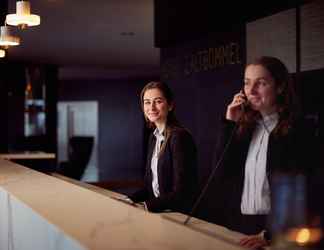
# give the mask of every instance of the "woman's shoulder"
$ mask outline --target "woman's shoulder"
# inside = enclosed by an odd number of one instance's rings
[[[171,143],[175,141],[180,141],[188,143],[194,143],[194,141],[193,137],[191,133],[187,128],[183,127],[173,127],[171,128],[170,139]]]
[[[179,136],[192,137],[191,133],[187,128],[178,126],[175,126],[171,128],[171,136],[175,137]]]
[[[192,135],[190,131],[187,129],[183,127],[173,127],[170,136],[169,140],[168,147],[170,147],[174,150],[179,150],[182,152],[189,152],[194,154],[197,150],[197,147]]]

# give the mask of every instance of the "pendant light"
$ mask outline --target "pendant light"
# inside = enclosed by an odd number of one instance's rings
[[[5,25],[6,26],[1,26],[0,33],[0,46],[5,46],[3,47],[8,48],[10,46],[16,46],[20,44],[20,38],[11,34],[11,30],[10,27]]]
[[[6,54],[5,50],[4,49],[0,49],[0,58],[4,58]]]
[[[29,26],[36,26],[40,24],[40,16],[36,15],[30,13],[30,2],[25,0],[21,0],[16,2],[16,14],[10,14],[6,16],[6,22],[7,24],[20,27],[22,29],[24,29]]]

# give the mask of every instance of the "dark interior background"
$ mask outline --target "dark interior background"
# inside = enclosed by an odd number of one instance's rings
[[[93,79],[89,80],[75,79],[77,80],[61,81],[58,90],[59,101],[75,101],[94,100],[98,101],[99,107],[99,137],[98,146],[99,150],[98,155],[99,159],[99,180],[142,179],[142,170],[144,159],[144,121],[140,108],[139,95],[141,89],[150,79],[129,79],[97,80]]]
[[[42,65],[47,83],[48,116],[46,122],[48,129],[46,134],[37,145],[43,145],[41,149],[56,153],[56,128],[57,122],[56,107],[57,101],[95,100],[99,101],[99,175],[101,181],[141,179],[143,172],[147,134],[139,104],[139,94],[141,89],[147,82],[160,79],[166,82],[174,90],[176,101],[176,112],[179,119],[192,133],[199,149],[199,171],[200,185],[203,185],[213,166],[214,149],[217,139],[218,122],[224,113],[226,105],[231,99],[233,94],[241,89],[244,66],[246,59],[246,38],[245,23],[310,1],[275,1],[255,3],[233,1],[222,2],[216,1],[187,1],[155,0],[154,11],[155,31],[155,46],[161,48],[160,74],[154,74],[150,77],[108,79],[110,76],[103,78],[82,79],[77,75],[67,80],[59,80],[58,73],[59,65]],[[6,58],[0,62],[0,112],[2,119],[0,126],[0,151],[5,152],[21,147],[19,138],[23,133],[23,105],[25,85],[24,66],[35,62],[10,62]],[[300,98],[304,115],[313,118],[318,123],[318,133],[323,143],[323,100],[320,96],[323,92],[324,68],[316,70],[297,73],[297,88]],[[186,58],[194,53],[213,47],[225,46],[231,43],[239,45],[239,62],[229,63],[209,69],[200,69],[189,74],[185,72]],[[6,10],[6,1],[0,1],[0,9]]]

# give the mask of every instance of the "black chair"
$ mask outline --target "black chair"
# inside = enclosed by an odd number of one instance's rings
[[[80,180],[89,162],[91,155],[94,142],[94,137],[90,136],[72,136],[69,141],[69,153],[67,162],[60,162],[58,172],[61,174],[74,179]]]

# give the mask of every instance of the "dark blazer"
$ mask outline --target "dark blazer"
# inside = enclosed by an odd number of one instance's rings
[[[193,200],[198,181],[197,172],[197,152],[195,144],[191,135],[186,129],[178,127],[174,127],[164,150],[160,156],[158,162],[158,179],[160,195],[158,198],[154,196],[152,188],[152,181],[151,160],[156,141],[155,137],[152,133],[149,138],[145,178],[145,186],[144,188],[129,196],[129,198],[135,202],[140,202],[145,201],[149,211],[158,212],[168,209],[184,212],[189,211],[192,205]]]
[[[245,166],[246,159],[253,130],[240,138],[235,135],[232,140],[224,156],[222,163],[216,173],[214,180],[215,195],[218,198],[213,201],[218,203],[217,206],[218,211],[214,211],[218,218],[212,219],[216,222],[224,225],[235,230],[242,231],[239,224],[241,213],[241,208],[240,208],[244,182]],[[301,173],[306,175],[310,175],[315,167],[318,166],[318,144],[314,136],[314,129],[311,129],[311,125],[303,120],[299,120],[294,122],[286,135],[280,136],[276,135],[272,132],[269,138],[267,155],[266,170],[270,185],[270,190],[272,187],[272,176],[277,173],[285,173],[294,174]],[[235,127],[234,122],[223,119],[221,125],[219,141],[217,148],[217,152],[218,158],[222,153]]]

